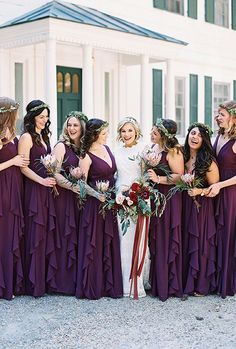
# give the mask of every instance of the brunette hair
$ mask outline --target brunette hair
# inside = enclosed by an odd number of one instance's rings
[[[176,149],[178,154],[181,149],[181,147],[175,135],[176,135],[177,131],[177,124],[174,120],[168,119],[158,119],[158,122],[153,126],[156,126],[161,136],[163,146],[165,151],[167,152],[171,150]]]
[[[82,142],[81,155],[83,157],[85,157],[86,154],[89,150],[92,145],[98,138],[101,131],[109,125],[108,122],[105,121],[100,119],[94,118],[92,119],[91,119],[87,122],[86,127],[85,134]]]

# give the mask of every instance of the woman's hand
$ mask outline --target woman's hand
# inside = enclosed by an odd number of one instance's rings
[[[98,197],[97,197],[100,202],[104,203],[106,200],[106,196],[103,194],[99,194]]]
[[[208,194],[205,196],[210,197],[214,197],[219,194],[220,190],[221,190],[221,186],[220,182],[213,184],[208,188],[209,190]]]
[[[45,177],[47,178],[42,178],[42,183],[40,183],[44,186],[48,187],[52,187],[56,185],[56,181],[55,178],[49,177]]]
[[[27,167],[29,164],[29,159],[27,159],[23,156],[25,155],[17,155],[12,159],[13,163],[14,166],[23,167]]]
[[[189,196],[192,197],[199,195],[202,193],[202,189],[198,188],[193,188],[191,189],[190,189],[187,191]]]
[[[70,188],[72,192],[77,193],[75,194],[80,194],[80,190],[79,186],[75,185],[71,185],[71,188]]]
[[[150,169],[147,171],[149,179],[156,183],[158,182],[158,177],[155,172],[151,169]]]

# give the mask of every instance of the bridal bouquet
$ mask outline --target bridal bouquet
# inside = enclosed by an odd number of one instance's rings
[[[137,224],[138,216],[149,217],[153,214],[161,216],[164,210],[166,203],[165,196],[156,189],[147,181],[143,178],[139,178],[141,179],[134,181],[129,188],[125,188],[122,192],[117,194],[115,198],[111,195],[106,201],[103,205],[102,209],[103,211],[109,209],[113,210],[117,212],[120,219],[121,226],[123,235],[127,232],[127,230],[130,225],[130,220]],[[156,211],[152,212],[149,199],[153,198],[155,205],[155,210]]]
[[[195,175],[190,173],[187,173],[181,176],[181,180],[175,184],[175,186],[169,190],[167,197],[167,199],[169,199],[175,194],[178,192],[180,192],[196,188],[202,187],[202,183],[201,179],[195,177]],[[201,206],[194,195],[192,198],[197,208],[198,213],[199,211],[199,209]]]
[[[52,177],[56,176],[55,175],[58,171],[58,162],[55,156],[56,155],[50,154],[46,154],[48,155],[42,156],[40,158],[40,162],[45,168],[48,175],[48,176]],[[59,194],[59,193],[55,185],[53,187],[54,196],[58,196]]]

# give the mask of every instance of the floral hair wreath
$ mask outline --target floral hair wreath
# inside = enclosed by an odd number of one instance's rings
[[[86,115],[79,111],[72,111],[68,113],[67,118],[74,117],[78,118],[80,121],[84,121],[86,123],[88,121],[88,117]]]
[[[202,123],[196,122],[192,124],[191,124],[188,129],[188,133],[192,128],[197,127],[203,128],[206,132],[207,134],[208,132],[209,136],[212,136],[213,134],[213,132],[210,126]]]
[[[97,129],[96,128],[96,132],[100,133],[101,131],[109,126],[109,123],[107,121],[103,121],[105,122]]]
[[[16,111],[19,107],[19,105],[17,102],[16,105],[11,105],[9,108],[3,107],[0,108],[0,114],[3,114],[4,113]]]
[[[162,131],[166,137],[170,139],[175,137],[177,135],[174,133],[172,134],[168,132],[168,131],[164,125],[163,124],[163,120],[161,119],[157,119],[155,125],[158,129]]]
[[[44,103],[41,104],[30,109],[29,112],[33,112],[43,108],[48,108],[49,110],[49,105],[48,105]]]
[[[219,107],[223,109],[226,109],[230,115],[232,115],[234,118],[236,115],[236,107],[228,108],[223,104],[220,104]]]

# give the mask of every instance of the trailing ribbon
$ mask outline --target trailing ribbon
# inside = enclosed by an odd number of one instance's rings
[[[147,248],[148,242],[149,221],[149,217],[146,217],[142,215],[138,215],[134,239],[131,268],[130,275],[131,284],[130,289],[130,293],[131,295],[133,283],[134,285],[134,299],[138,299],[138,277],[140,277],[144,265]],[[139,260],[140,248],[142,238],[144,223],[145,223],[145,233],[144,239],[143,250],[141,254],[141,259],[139,264]]]

